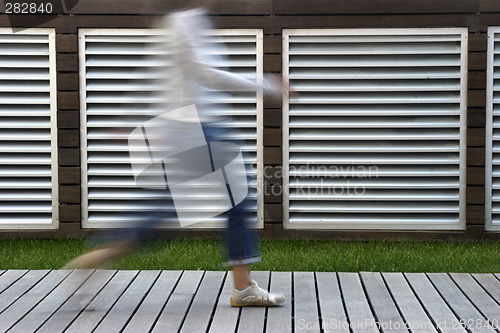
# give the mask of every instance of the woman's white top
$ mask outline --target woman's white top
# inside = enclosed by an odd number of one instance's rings
[[[235,74],[215,68],[217,60],[216,54],[221,54],[219,45],[214,45],[206,36],[206,31],[212,28],[209,18],[203,9],[192,9],[167,15],[162,22],[168,36],[165,51],[169,64],[167,77],[168,77],[166,93],[167,102],[171,110],[194,104],[196,104],[201,121],[213,121],[220,120],[215,107],[209,107],[212,94],[207,93],[211,90],[220,91],[255,91],[262,88],[266,93],[278,95],[282,92],[277,88],[281,86],[270,76],[265,79],[259,78],[255,81],[249,80]]]

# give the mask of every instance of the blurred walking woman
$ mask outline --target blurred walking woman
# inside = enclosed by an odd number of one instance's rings
[[[255,91],[262,88],[266,93],[279,98],[283,89],[288,89],[288,86],[270,76],[261,83],[248,80],[235,74],[220,70],[214,67],[215,60],[211,56],[214,46],[206,40],[204,32],[212,28],[207,11],[215,4],[216,0],[193,0],[187,2],[188,9],[168,15],[164,21],[164,25],[171,34],[175,60],[174,73],[170,75],[173,79],[168,100],[173,109],[189,105],[195,104],[197,108],[207,142],[222,141],[226,135],[227,127],[219,126],[223,121],[217,109],[211,107],[209,90],[224,91]],[[260,257],[257,234],[250,226],[257,224],[249,222],[247,218],[250,199],[248,197],[229,211],[226,232],[226,239],[228,263],[232,268],[234,279],[234,288],[230,301],[232,306],[271,306],[280,304],[285,301],[284,296],[271,294],[259,287],[251,278],[250,264],[259,261]]]
[[[223,122],[227,123],[210,99],[214,91],[254,91],[261,89],[270,96],[280,98],[283,91],[289,89],[288,84],[284,83],[272,76],[268,77],[261,82],[250,81],[235,74],[216,69],[213,48],[204,31],[212,28],[207,11],[215,4],[216,0],[191,0],[182,2],[186,5],[183,10],[166,15],[162,20],[162,25],[168,35],[163,58],[171,63],[165,69],[165,88],[161,92],[165,111],[196,105],[197,115],[193,119],[183,118],[181,122],[201,123],[204,140],[209,143],[223,141],[227,136],[228,126],[222,126]],[[226,240],[228,265],[232,267],[234,279],[234,288],[230,300],[231,306],[272,306],[281,304],[286,300],[283,295],[271,294],[258,286],[251,276],[250,264],[260,260],[257,232],[251,226],[256,225],[255,216],[253,222],[248,219],[250,215],[248,207],[251,200],[248,196],[227,212]],[[148,227],[144,225],[134,229],[124,237],[106,247],[84,254],[68,264],[65,268],[92,268],[128,253],[133,249],[136,238]],[[160,212],[156,212],[150,220],[161,218]],[[186,132],[184,140],[189,140],[190,132]],[[190,209],[196,212],[196,205],[191,205]],[[172,141],[183,141],[182,137]],[[169,131],[168,126],[161,131]],[[169,183],[170,190],[173,185]]]

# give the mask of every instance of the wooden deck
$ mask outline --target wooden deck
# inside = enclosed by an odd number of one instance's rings
[[[500,332],[500,274],[374,273],[254,272],[253,276],[262,286],[287,295],[287,301],[284,306],[272,308],[232,308],[229,304],[229,296],[232,289],[232,275],[225,272],[199,271],[183,271],[41,270],[0,270],[0,332],[205,332],[325,332],[360,333],[381,332],[385,333],[404,332],[412,333],[431,332],[491,333]]]

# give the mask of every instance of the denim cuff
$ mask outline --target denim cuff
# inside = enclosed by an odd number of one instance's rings
[[[260,256],[256,256],[254,257],[245,258],[239,259],[232,259],[227,261],[226,264],[229,266],[235,266],[246,265],[254,263],[261,261],[261,257]]]

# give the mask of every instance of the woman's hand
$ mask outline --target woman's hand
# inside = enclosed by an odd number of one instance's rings
[[[288,96],[289,99],[294,99],[298,97],[298,95],[292,84],[288,81],[283,79],[281,75],[276,74],[272,74],[267,76],[268,85],[272,86],[271,87],[270,91],[267,92],[266,96],[274,101],[274,100],[278,101],[284,96],[282,95]]]

